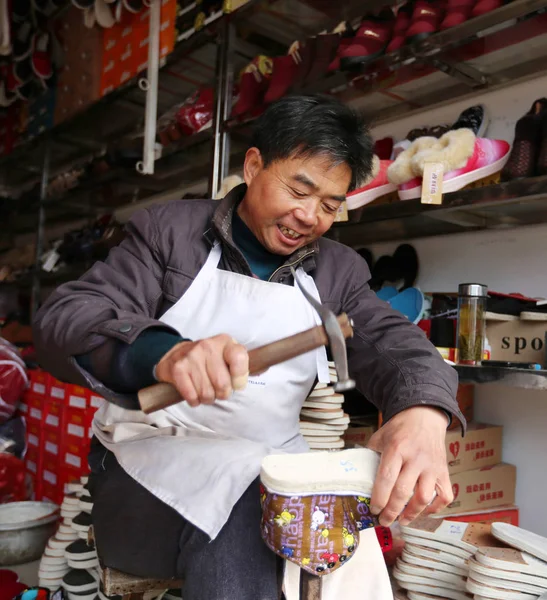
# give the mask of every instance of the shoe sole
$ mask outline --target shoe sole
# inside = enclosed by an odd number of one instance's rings
[[[261,470],[261,481],[270,492],[282,495],[312,495],[317,493],[355,495],[371,495],[372,489],[379,463],[379,454],[367,449],[352,449],[336,453],[326,452],[319,454],[270,455],[263,460]]]
[[[505,156],[491,164],[481,168],[453,178],[449,180],[443,181],[443,195],[452,192],[458,191],[472,184],[478,184],[486,179],[485,185],[491,185],[493,180],[493,176],[495,176],[495,183],[499,183],[501,172],[508,160],[510,153],[509,151]],[[422,193],[422,185],[406,190],[398,190],[399,198],[404,201],[420,198]]]
[[[349,196],[346,199],[347,206],[348,210],[355,210],[385,196],[391,195],[392,193],[397,191],[397,186],[393,184],[389,183],[366,191]]]

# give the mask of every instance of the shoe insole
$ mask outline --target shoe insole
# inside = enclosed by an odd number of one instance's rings
[[[547,562],[543,561],[528,553],[511,548],[480,548],[475,555],[477,562],[485,566],[506,571],[513,571],[530,574],[542,577],[547,577]]]
[[[341,449],[345,447],[345,441],[339,439],[338,441],[328,442],[321,441],[319,442],[311,442],[307,440],[310,449],[314,450],[337,449]]]
[[[68,598],[68,600],[95,600],[98,594],[98,591],[92,591],[88,592],[82,593],[67,592]]]
[[[304,438],[309,444],[314,443],[322,443],[337,442],[341,440],[340,436],[335,435],[325,436],[312,436],[304,434]]]
[[[54,578],[63,577],[70,569],[66,562],[62,565],[52,565],[40,563],[39,567],[38,572],[39,577],[44,578],[52,577]]]
[[[310,417],[321,420],[328,420],[340,418],[343,418],[344,414],[343,410],[340,408],[333,407],[335,408],[303,409],[301,411],[301,415],[304,417]]]
[[[485,575],[475,570],[471,570],[474,562],[470,559],[470,571],[469,575],[474,581],[491,587],[539,595],[547,591],[547,587],[541,587],[531,584],[512,580],[504,579],[497,577],[497,572],[493,572],[492,575]]]
[[[429,549],[439,550],[444,553],[465,559],[468,559],[472,554],[472,553],[456,546],[450,545],[437,540],[421,538],[402,533],[401,537],[406,542],[412,546],[422,546]]]
[[[312,433],[310,432],[322,431],[327,432],[327,436],[331,434],[330,432],[344,433],[347,429],[347,426],[343,425],[334,425],[322,423],[313,423],[306,421],[300,421],[299,426],[302,434],[319,435],[316,433]]]
[[[306,415],[300,415],[305,417],[307,422],[316,424],[321,423],[328,425],[349,425],[350,420],[348,415],[344,413],[344,416],[335,418],[327,418],[327,417],[320,419]]]
[[[499,540],[520,550],[527,552],[544,561],[547,561],[547,538],[538,535],[534,533],[518,527],[505,523],[498,522],[492,524],[492,534]]]
[[[65,556],[51,556],[45,553],[44,553],[40,560],[40,565],[50,565],[54,566],[59,565],[65,566],[67,562]]]
[[[71,592],[84,592],[98,589],[98,583],[96,578],[90,571],[81,569],[71,569],[63,578],[63,586],[66,591]]]
[[[73,539],[69,540],[61,540],[56,537],[58,536],[53,536],[55,537],[50,538],[48,542],[49,547],[51,548],[60,550],[61,548],[62,552],[60,555],[64,555],[64,549],[73,541],[75,541]]]
[[[393,575],[400,584],[404,587],[404,583],[412,583],[428,585],[436,585],[441,587],[445,587],[465,592],[466,588],[466,577],[452,576],[448,573],[436,572],[426,569],[404,565],[402,560],[398,559],[395,567],[393,570]],[[419,570],[421,573],[409,573],[408,570]]]
[[[481,581],[480,575],[481,576],[507,581],[507,587],[513,590],[512,583],[520,583],[532,585],[542,589],[547,593],[547,577],[543,577],[499,569],[485,566],[481,564],[473,558],[469,560],[469,570],[470,574],[476,573],[472,576],[478,581]]]
[[[310,394],[309,398],[316,397],[332,396],[336,395],[334,388],[330,386],[322,389],[314,389]]]
[[[447,588],[437,585],[432,585],[420,583],[413,583],[411,582],[403,583],[396,577],[399,584],[407,590],[407,593],[413,592],[424,593],[439,598],[453,600],[468,600],[473,597],[465,592],[451,588]]]
[[[406,564],[422,567],[425,567],[442,571],[464,577],[468,576],[468,568],[463,566],[458,566],[445,563],[440,561],[422,557],[413,553],[411,547],[407,546],[403,551],[402,558]]]
[[[409,591],[407,593],[408,600],[444,600],[439,596],[437,596],[421,592]],[[460,597],[473,600],[473,595],[465,594]]]
[[[88,569],[93,568],[98,566],[99,562],[97,557],[91,559],[81,560],[67,559],[68,567],[75,569]]]
[[[311,438],[331,438],[336,436],[336,439],[340,439],[344,432],[342,431],[332,430],[334,431],[315,429],[317,430],[311,430],[302,430],[301,433],[306,439]]]
[[[326,403],[310,401],[304,401],[302,408],[305,409],[335,409],[342,410],[342,403]]]
[[[319,492],[369,496],[372,492],[372,488],[380,460],[380,455],[372,450],[364,449],[350,449],[339,452],[331,452],[292,454],[279,454],[266,456],[262,462],[260,478],[263,484],[269,491],[283,495],[308,494],[314,494]]]
[[[78,507],[79,502],[79,498],[75,496],[65,496],[61,505],[61,508],[65,508],[70,509],[73,507],[75,511]]]
[[[498,544],[491,534],[491,526],[478,523],[469,523],[457,522],[426,517],[419,517],[407,526],[401,527],[401,531],[405,534],[430,540],[436,540],[465,550],[470,553],[474,553],[478,547],[490,546]]]
[[[308,397],[305,401],[304,405],[307,403],[312,402],[316,404],[320,404],[322,408],[326,408],[332,405],[339,406],[343,404],[344,400],[344,396],[340,394],[334,394],[329,396],[322,396]]]
[[[537,600],[539,595],[510,590],[503,588],[492,587],[476,581],[472,577],[468,577],[467,586],[468,591],[474,594],[475,600],[479,597],[490,600]]]

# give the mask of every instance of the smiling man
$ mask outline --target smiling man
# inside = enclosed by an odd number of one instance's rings
[[[258,476],[262,458],[272,452],[303,452],[308,449],[299,431],[299,409],[327,365],[324,348],[289,361],[249,378],[247,350],[315,326],[316,316],[291,277],[290,267],[296,268],[308,290],[336,313],[346,312],[354,323],[354,337],[347,343],[350,372],[362,393],[382,411],[386,423],[370,442],[383,455],[371,505],[383,524],[411,520],[425,509],[436,511],[452,500],[444,447],[446,427],[452,416],[464,422],[454,399],[458,379],[418,328],[377,298],[367,284],[370,274],[365,262],[355,251],[321,236],[330,228],[344,195],[364,182],[371,172],[372,142],[361,117],[333,99],[318,97],[288,97],[271,106],[258,121],[252,146],[244,159],[244,183],[220,201],[178,201],[140,211],[127,226],[127,237],[103,262],[97,263],[78,281],[62,285],[39,311],[35,324],[36,346],[43,366],[59,378],[89,386],[108,400],[120,395],[136,402],[136,391],[159,380],[172,383],[180,392],[181,403],[148,416],[106,402],[96,415],[90,460],[94,531],[98,550],[105,564],[136,575],[184,578],[183,600],[273,600],[278,598],[278,559],[261,540]]]

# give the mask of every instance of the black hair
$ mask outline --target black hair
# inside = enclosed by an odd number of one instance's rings
[[[344,163],[350,167],[352,175],[349,191],[356,190],[372,172],[373,145],[368,126],[364,118],[353,109],[333,98],[321,95],[296,95],[285,97],[269,106],[256,122],[252,143],[261,153],[265,167],[275,161],[297,156],[301,157],[323,155],[331,159],[334,166]]]

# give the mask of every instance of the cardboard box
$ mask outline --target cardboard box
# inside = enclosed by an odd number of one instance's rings
[[[460,410],[468,423],[472,421],[474,417],[474,404],[475,386],[472,384],[459,384],[458,386],[456,398]],[[450,431],[454,430],[461,431],[461,426],[458,419],[453,418],[449,429]]]
[[[66,409],[65,427],[64,431],[65,431],[67,442],[73,442],[83,444],[88,436],[88,430],[91,424],[92,417],[87,410],[78,409],[67,407]]]
[[[50,377],[50,383],[49,394],[50,398],[56,401],[64,403],[67,395],[68,387],[66,384],[58,380],[53,377]]]
[[[30,381],[29,390],[30,394],[35,396],[46,397],[49,392],[50,380],[50,376],[47,372],[37,369],[29,370],[29,377]]]
[[[27,422],[35,421],[41,424],[43,419],[43,409],[45,398],[40,396],[35,396],[31,394],[27,399],[28,410],[27,415]]]
[[[67,393],[66,402],[66,406],[71,408],[85,410],[89,404],[88,400],[89,396],[89,389],[73,384],[66,385]]]
[[[519,527],[519,507],[512,505],[507,506],[493,508],[482,511],[471,511],[439,518],[445,518],[446,520],[472,523],[491,524],[495,522],[504,522]]]
[[[47,399],[44,406],[42,420],[44,429],[62,432],[64,429],[65,411],[65,407],[62,401],[58,401],[51,399]]]
[[[515,503],[516,475],[516,466],[502,463],[491,467],[462,472],[451,476],[452,485],[455,501],[440,513],[442,515],[457,514],[468,511],[486,509]]]
[[[70,438],[65,438],[63,446],[61,461],[61,466],[63,469],[68,468],[80,471],[87,468],[87,457],[90,449],[89,438],[86,431],[86,436],[84,440],[80,441],[76,441]]]
[[[502,427],[484,424],[470,423],[465,438],[461,437],[460,431],[456,430],[447,432],[446,439],[446,449],[450,475],[466,471],[495,465],[501,462],[502,456]]]
[[[41,450],[42,448],[43,455],[56,460],[59,462],[63,446],[63,435],[61,430],[50,429],[46,429],[43,434]]]
[[[361,419],[357,418],[351,420],[350,425],[344,434],[343,438],[345,443],[346,448],[366,447],[371,437],[378,429],[377,425],[370,419],[365,418]]]
[[[545,367],[545,336],[547,332],[547,322],[527,321],[515,317],[508,321],[487,321],[486,333],[491,349],[491,360],[499,360],[521,362],[535,362]]]

